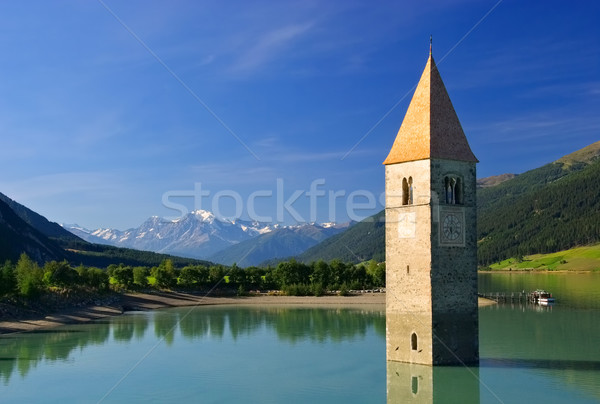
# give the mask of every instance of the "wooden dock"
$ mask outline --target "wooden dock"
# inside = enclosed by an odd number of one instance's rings
[[[529,302],[528,293],[526,292],[489,292],[485,293],[479,293],[478,296],[492,300],[493,300],[499,303],[509,303],[513,302],[516,303],[520,302],[524,303]]]
[[[493,300],[499,303],[538,303],[537,291],[533,292],[527,292],[523,291],[521,292],[494,292],[478,293],[478,296],[492,300]]]

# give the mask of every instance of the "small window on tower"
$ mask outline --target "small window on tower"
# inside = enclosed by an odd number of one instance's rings
[[[417,337],[416,333],[413,332],[411,336],[411,349],[413,350],[417,350]]]
[[[411,390],[414,396],[418,394],[419,381],[417,376],[412,376],[411,383]]]
[[[408,204],[412,205],[413,203],[413,181],[412,177],[409,177],[408,182]]]
[[[402,205],[408,205],[409,201],[409,186],[408,182],[406,178],[403,178],[402,183]]]

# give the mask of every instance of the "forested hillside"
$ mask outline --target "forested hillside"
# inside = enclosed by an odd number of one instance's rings
[[[517,257],[528,254],[553,252],[581,245],[600,242],[600,160],[596,159],[590,163],[578,162],[568,165],[562,162],[556,162],[526,173],[495,187],[478,190],[478,233],[479,238],[478,253],[480,264],[486,265],[511,257]]]
[[[373,259],[379,262],[385,261],[385,211],[382,211],[377,214],[363,220],[341,233],[331,237],[309,249],[297,257],[298,260],[307,263],[321,259],[327,261],[338,259],[343,261],[356,263]]]
[[[68,251],[67,260],[75,265],[83,264],[84,265],[105,268],[112,264],[121,264],[135,266],[156,266],[168,258],[177,266],[194,265],[213,265],[208,261],[151,252],[105,245],[99,244],[94,244],[83,241],[78,241],[64,242],[62,241],[58,243]]]

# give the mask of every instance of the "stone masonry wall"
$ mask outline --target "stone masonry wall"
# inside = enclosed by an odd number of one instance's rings
[[[475,163],[447,160],[421,160],[386,166],[386,282],[387,354],[388,360],[426,364],[445,363],[455,363],[457,352],[461,361],[472,362],[478,360],[478,338],[476,250]],[[464,246],[440,246],[440,209],[451,209],[464,214]],[[460,177],[463,183],[463,205],[445,206],[444,177],[449,174]],[[413,204],[402,205],[402,179],[412,177],[413,190]],[[411,342],[412,333],[417,335],[417,349],[412,349]]]

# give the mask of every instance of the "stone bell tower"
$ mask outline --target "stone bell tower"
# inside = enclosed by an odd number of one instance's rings
[[[479,362],[478,338],[476,203],[476,158],[471,150],[430,51],[430,55],[391,150],[385,161],[386,207],[386,344],[387,360],[430,365],[447,365]]]

